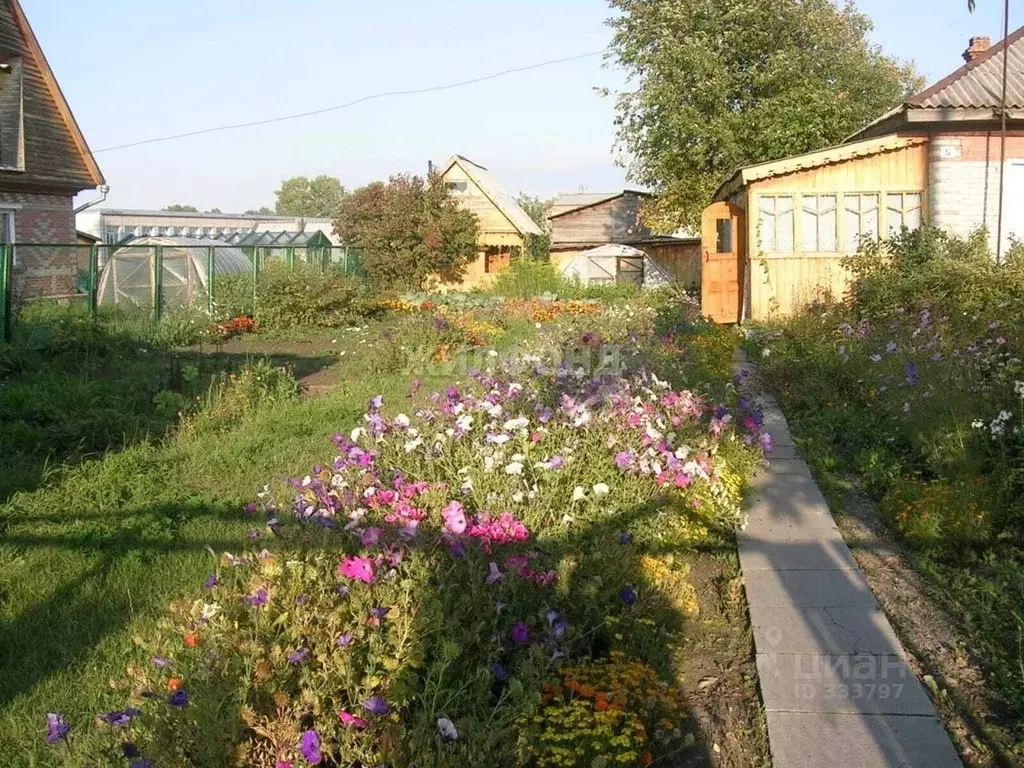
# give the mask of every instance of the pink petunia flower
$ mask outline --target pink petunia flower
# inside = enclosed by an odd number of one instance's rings
[[[366,583],[371,583],[374,578],[374,571],[373,562],[369,557],[354,556],[354,557],[345,557],[338,567],[338,574],[350,579],[362,581]]]
[[[339,721],[344,725],[358,729],[364,728],[368,725],[368,721],[363,718],[352,714],[345,710],[343,710],[338,713]]]
[[[442,512],[442,516],[445,522],[444,529],[452,534],[457,535],[464,533],[467,527],[467,522],[463,505],[459,502],[454,500],[448,503],[444,508]]]

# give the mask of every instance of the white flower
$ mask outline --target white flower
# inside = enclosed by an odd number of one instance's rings
[[[502,406],[499,404],[494,404],[487,409],[487,413],[493,418],[497,418],[501,416],[503,412]]]
[[[484,468],[487,473],[493,470],[495,462],[493,456],[486,456],[484,462]]]
[[[505,466],[505,473],[509,475],[521,475],[523,471],[523,464],[520,462],[511,462]]]
[[[211,619],[217,615],[222,610],[218,603],[209,603],[203,605],[201,615],[202,619],[207,620]]]
[[[579,427],[584,426],[591,421],[591,415],[589,411],[584,411],[574,419],[574,427]]]
[[[503,426],[504,430],[509,431],[520,429],[525,429],[529,424],[529,420],[525,417],[517,417],[519,418],[510,419],[505,422]]]
[[[442,717],[437,719],[437,726],[439,733],[444,739],[452,741],[458,740],[459,736],[458,732],[453,722],[447,718]]]
[[[650,426],[647,426],[645,430],[646,436],[653,441],[661,440],[662,433]]]
[[[762,355],[764,358],[768,358],[771,354],[770,349],[766,347],[762,351]]]
[[[358,442],[359,439],[366,434],[366,430],[361,427],[356,427],[350,434],[350,440],[353,442]]]
[[[411,453],[423,444],[423,440],[422,437],[416,437],[415,439],[405,442],[404,449],[406,453]]]
[[[516,503],[520,503],[524,500],[524,495],[522,491],[517,491],[512,494],[512,500]]]
[[[488,351],[488,356],[494,358],[495,358],[499,355],[497,351],[492,349]]]
[[[398,414],[395,418],[395,424],[402,428],[406,428],[410,426],[410,421],[409,417],[405,414]]]
[[[462,431],[466,432],[470,431],[474,420],[472,415],[468,414],[461,414],[456,421],[456,427]]]
[[[471,478],[468,478],[462,483],[461,488],[462,492],[467,494],[473,491],[473,482]]]
[[[981,429],[985,427],[983,420],[979,419],[975,419],[971,424],[972,428],[977,429]]]
[[[1014,392],[1019,395],[1024,396],[1024,381],[1016,381],[1014,384]]]
[[[605,483],[598,483],[593,486],[593,491],[596,496],[607,495],[610,491],[610,487]]]
[[[537,329],[541,329],[541,327],[542,327],[540,322],[536,322],[535,324],[535,328]]]
[[[576,486],[574,489],[572,499],[573,502],[579,501],[585,498],[585,492],[582,486]]]

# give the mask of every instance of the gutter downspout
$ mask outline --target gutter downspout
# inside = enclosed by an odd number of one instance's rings
[[[100,194],[98,198],[88,202],[74,209],[72,213],[77,214],[104,202],[107,198],[110,190],[109,185],[103,184],[98,187]]]

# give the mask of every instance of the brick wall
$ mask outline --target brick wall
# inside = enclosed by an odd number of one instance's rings
[[[947,134],[935,136],[929,145],[929,223],[965,236],[982,225],[988,228],[990,249],[995,250],[997,222],[999,206],[1000,140],[998,133],[982,133]],[[1024,159],[1024,131],[1010,133],[1007,139],[1006,150],[1006,161]],[[1024,227],[1024,221],[1009,221],[1004,218],[1004,227],[1009,231]]]
[[[72,244],[76,243],[74,215],[71,196],[0,192],[0,210],[6,208],[14,212],[14,237],[17,243],[56,244]],[[18,299],[66,295],[75,293],[74,285],[77,268],[77,256],[75,248],[26,247],[16,249],[13,279],[14,296]]]

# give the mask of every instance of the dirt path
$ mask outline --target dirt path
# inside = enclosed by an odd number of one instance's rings
[[[965,764],[969,766],[1022,766],[1024,762],[1008,754],[1009,738],[996,722],[996,707],[986,687],[983,673],[971,656],[967,639],[955,620],[942,606],[935,589],[912,567],[907,552],[891,537],[869,497],[852,486],[842,501],[842,513],[837,518],[837,523],[874,593],[893,624],[908,653],[911,666],[928,687],[941,719],[956,743]]]

